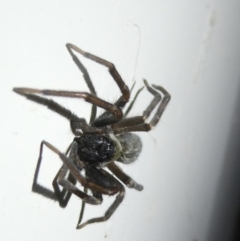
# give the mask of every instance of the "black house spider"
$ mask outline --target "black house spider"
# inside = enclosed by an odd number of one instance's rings
[[[143,186],[139,184],[121,170],[115,163],[115,161],[127,164],[131,163],[137,159],[142,149],[142,143],[139,137],[131,132],[150,131],[158,122],[170,99],[170,95],[163,87],[154,85],[150,86],[146,80],[143,81],[147,89],[154,97],[141,116],[127,117],[137,96],[143,88],[138,91],[125,113],[123,114],[122,110],[130,98],[130,92],[128,87],[124,82],[113,64],[105,60],[84,51],[72,44],[66,44],[67,49],[72,57],[74,62],[81,71],[91,93],[70,91],[43,90],[28,88],[15,88],[12,90],[28,99],[46,106],[53,111],[66,118],[70,121],[71,129],[75,137],[69,147],[65,154],[61,152],[55,147],[46,141],[42,141],[40,147],[40,152],[32,186],[32,191],[40,194],[48,198],[58,200],[60,207],[66,207],[70,198],[72,193],[82,199],[82,207],[76,229],[79,229],[91,223],[100,222],[108,220],[118,207],[124,198],[125,190],[123,183],[130,188],[133,188],[139,191],[143,190]],[[118,100],[113,104],[98,98],[94,87],[87,70],[73,52],[73,50],[87,58],[107,67],[111,75],[118,86],[122,94]],[[37,181],[42,158],[43,146],[47,147],[54,152],[58,154],[63,163],[52,183],[54,192],[38,184]],[[39,95],[58,96],[76,98],[80,98],[92,104],[92,110],[89,125],[84,118],[80,118],[67,109],[50,99],[45,98]],[[94,205],[102,204],[102,194],[107,195],[117,195],[115,200],[102,217],[93,218],[81,224],[85,202]],[[159,106],[149,123],[144,122],[159,103]],[[98,106],[106,111],[96,119],[96,112]],[[77,181],[84,187],[83,191],[76,187]],[[88,190],[91,190],[92,195],[88,195]],[[105,170],[105,166],[112,174]],[[162,93],[163,97],[161,97],[160,92]]]

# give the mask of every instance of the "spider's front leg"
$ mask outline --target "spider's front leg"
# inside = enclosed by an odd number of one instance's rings
[[[17,93],[21,95],[25,96],[30,99],[37,102],[39,102],[33,98],[39,98],[38,94],[46,95],[51,96],[65,97],[76,98],[84,99],[85,101],[90,103],[96,106],[104,109],[109,113],[111,113],[114,117],[115,122],[121,120],[123,116],[123,114],[121,108],[115,105],[103,100],[99,98],[98,97],[86,92],[67,91],[47,90],[48,89],[42,90],[38,89],[26,88],[14,88],[13,90]],[[54,101],[50,100],[40,97],[40,98],[45,100],[46,101],[52,102]],[[76,120],[77,122],[80,118],[76,118],[72,120]],[[40,103],[46,105],[49,107],[49,105],[44,103]],[[65,108],[58,105],[59,106],[63,109],[65,110]],[[59,113],[58,111],[55,112]],[[57,103],[54,104],[57,105]]]
[[[27,91],[29,89],[27,88],[13,88],[13,91],[18,94],[24,96],[28,99],[37,103],[45,106],[49,108],[49,109],[70,120],[80,121],[81,119],[69,110],[57,103],[51,99],[48,99],[34,94]]]

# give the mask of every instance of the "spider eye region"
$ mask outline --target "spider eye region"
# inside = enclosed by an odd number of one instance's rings
[[[78,145],[78,154],[81,160],[87,164],[94,164],[107,162],[113,158],[115,154],[115,145],[114,143],[109,137],[101,135],[95,134],[85,134],[75,139]]]

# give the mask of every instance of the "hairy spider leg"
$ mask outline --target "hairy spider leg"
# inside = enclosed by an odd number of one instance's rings
[[[49,109],[66,118],[70,121],[70,124],[72,132],[76,135],[80,135],[79,134],[78,130],[80,126],[82,130],[90,128],[84,118],[80,118],[69,110],[55,102],[51,99],[48,99],[37,95],[26,93],[21,89],[23,88],[14,88],[13,91],[19,94],[24,96],[28,99],[37,103],[40,104],[47,106]]]
[[[114,105],[99,98],[98,97],[86,92],[66,91],[47,90],[42,90],[30,88],[14,88],[13,90],[18,93],[26,96],[30,94],[34,95],[35,94],[41,94],[45,95],[62,97],[79,98],[84,99],[85,101],[104,109],[108,112],[110,112],[115,118],[118,121],[122,119],[123,115],[121,108],[118,107]]]
[[[26,98],[39,104],[45,105],[47,107],[51,110],[60,115],[64,117],[70,121],[72,120],[75,121],[80,121],[80,123],[83,119],[86,122],[83,118],[79,118],[76,114],[73,113],[69,110],[57,103],[51,99],[49,99],[23,91],[22,89],[26,89],[24,88],[13,88],[13,91],[20,95],[25,96]]]

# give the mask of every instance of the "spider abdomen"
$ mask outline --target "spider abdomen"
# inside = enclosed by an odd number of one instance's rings
[[[125,133],[121,134],[116,136],[116,137],[120,143],[122,148],[122,155],[115,161],[121,162],[125,164],[128,164],[133,162],[137,159],[141,152],[142,148],[142,144],[141,140],[139,136],[133,133]]]
[[[87,164],[94,164],[107,162],[113,158],[115,154],[115,144],[108,136],[97,134],[85,134],[81,136],[74,139],[77,142],[78,146],[78,154],[81,160]]]

